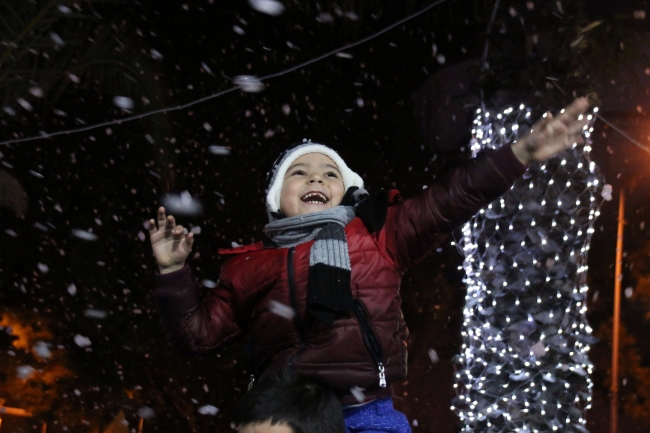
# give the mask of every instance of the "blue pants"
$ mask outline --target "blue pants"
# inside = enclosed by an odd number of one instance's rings
[[[344,415],[347,433],[411,433],[411,429],[408,421],[405,415],[393,408],[392,398],[381,399],[375,400],[362,406],[344,409]]]

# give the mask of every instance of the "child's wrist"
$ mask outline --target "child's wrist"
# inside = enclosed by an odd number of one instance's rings
[[[511,144],[511,148],[514,155],[523,165],[527,166],[531,164],[530,158],[530,154],[526,151],[525,138],[518,141]]]
[[[165,274],[169,273],[174,272],[183,268],[185,264],[185,262],[181,262],[183,263],[162,267],[164,266],[159,266],[160,275],[161,274]]]

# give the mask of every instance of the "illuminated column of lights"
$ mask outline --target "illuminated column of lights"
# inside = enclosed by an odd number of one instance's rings
[[[593,114],[588,114],[590,121],[583,132],[587,142],[543,163],[533,164],[508,193],[490,204],[465,225],[459,246],[465,257],[464,263],[467,291],[462,330],[463,346],[460,354],[456,356],[456,394],[452,408],[462,421],[462,432],[586,432],[585,412],[591,405],[593,365],[588,358],[589,344],[594,342],[586,319],[587,273],[587,256],[594,222],[598,214],[603,183],[594,163],[590,159]],[[474,154],[483,149],[507,145],[531,130],[533,113],[522,105],[501,111],[487,112],[478,111],[473,125],[471,146]]]

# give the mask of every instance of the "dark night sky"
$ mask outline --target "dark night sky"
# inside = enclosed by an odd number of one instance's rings
[[[201,228],[191,261],[198,279],[217,281],[219,266],[217,248],[261,240],[265,216],[262,194],[266,170],[282,148],[306,138],[332,145],[372,188],[397,186],[407,196],[421,190],[445,163],[461,155],[457,148],[463,137],[442,137],[439,142],[422,138],[422,118],[414,115],[414,103],[430,79],[445,68],[477,58],[483,48],[484,22],[474,14],[484,1],[463,8],[446,4],[365,44],[267,82],[263,93],[233,92],[189,108],[78,134],[0,147],[0,164],[23,185],[29,197],[29,211],[24,221],[0,208],[0,315],[14,314],[35,327],[49,330],[54,358],[74,373],[56,388],[53,411],[44,416],[53,431],[92,431],[79,420],[104,427],[121,408],[132,424],[142,406],[152,407],[158,416],[147,421],[150,431],[221,431],[228,428],[230,411],[246,386],[246,362],[241,342],[217,356],[199,360],[181,359],[165,343],[151,296],[155,263],[150,253],[144,222],[152,217],[165,192],[187,191],[202,203],[203,213],[182,218],[184,225]],[[428,2],[339,2],[340,16],[333,5],[288,3],[285,13],[275,18],[253,11],[246,1],[146,2],[123,3],[118,11],[106,4],[97,10],[125,33],[133,33],[143,69],[156,92],[149,107],[136,100],[136,113],[151,107],[179,105],[232,87],[232,78],[243,73],[263,77],[358,40],[425,6]],[[397,406],[419,423],[414,432],[453,432],[456,420],[448,409],[453,392],[451,356],[459,350],[460,313],[464,296],[457,267],[462,257],[448,244],[404,278],[404,311],[412,331],[408,382],[397,385]],[[114,95],[90,83],[72,87],[52,106],[1,118],[4,140],[16,131],[26,136],[80,126],[125,116],[112,102]],[[602,93],[601,113],[646,145],[649,77],[641,59],[631,69],[613,77]],[[593,240],[589,277],[599,296],[591,302],[589,315],[594,328],[611,317],[616,202],[604,202]],[[648,154],[597,121],[593,157],[616,192],[630,174],[648,170]],[[648,175],[629,196],[626,251],[640,249],[648,240]],[[592,16],[622,14],[640,32],[648,30],[648,21],[630,19],[631,11],[648,10],[646,1],[613,2],[589,1]],[[592,432],[607,424],[605,375],[601,368],[596,377],[597,408],[589,413]],[[642,338],[650,331],[641,319],[644,311],[624,302],[630,327]],[[8,347],[0,346],[0,360],[29,363],[30,357],[9,354]],[[217,417],[197,414],[197,408],[212,404],[221,410]],[[598,347],[598,367],[607,366],[607,347]],[[93,242],[72,235],[74,229],[92,233],[98,237]],[[462,130],[469,130],[469,117],[448,120]],[[228,146],[228,156],[210,153],[211,146]],[[433,365],[426,352],[434,347],[442,360]],[[76,335],[90,338],[90,347],[75,343]],[[640,426],[626,419],[628,432],[642,431]],[[15,397],[6,402],[18,406],[28,402]],[[321,22],[325,11],[331,12],[332,22]],[[53,115],[54,108],[67,112],[67,117]],[[108,315],[101,320],[93,311]],[[625,285],[635,284],[626,276]]]

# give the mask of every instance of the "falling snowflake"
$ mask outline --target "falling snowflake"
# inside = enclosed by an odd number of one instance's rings
[[[59,46],[65,46],[65,43],[61,37],[56,33],[51,31],[52,32],[49,32],[50,37],[55,44]]]
[[[154,410],[152,408],[145,406],[141,406],[137,411],[137,415],[142,418],[146,419],[150,419],[155,418],[156,414]]]
[[[114,96],[113,101],[114,105],[120,108],[125,111],[130,110],[134,107],[134,101],[130,98],[122,96]]]
[[[544,356],[546,353],[546,349],[544,344],[540,341],[537,342],[537,343],[530,347],[531,351],[535,356],[540,357]]]
[[[188,191],[184,191],[180,194],[171,194],[165,197],[163,201],[164,206],[168,210],[170,214],[197,215],[201,213],[202,209],[201,204],[196,199],[192,198]]]
[[[22,366],[20,366],[16,368],[17,373],[17,377],[22,380],[26,380],[30,378],[36,371],[33,367],[26,365]]]
[[[201,281],[201,283],[202,285],[207,288],[213,288],[217,286],[217,283],[213,281],[208,279],[205,279]]]
[[[333,21],[333,17],[330,13],[326,12],[322,12],[316,17],[316,21],[322,23],[329,23]]]
[[[89,318],[98,319],[104,319],[108,316],[107,312],[103,310],[93,309],[86,309],[84,312],[84,316]]]
[[[356,386],[355,386],[350,389],[351,395],[360,403],[365,401],[365,394],[363,393],[363,389]]]
[[[203,62],[202,61],[201,65],[204,70],[209,74],[213,74],[213,72],[209,66]]]
[[[74,342],[80,347],[88,347],[92,344],[89,338],[86,337],[79,334],[74,335]]]
[[[254,93],[261,92],[264,88],[264,84],[257,77],[248,75],[241,75],[234,78],[234,83],[241,88],[242,91],[250,93]]]
[[[344,16],[352,21],[356,21],[360,18],[359,17],[356,13],[352,12],[346,12],[344,15]]]
[[[37,341],[32,348],[32,349],[40,358],[49,359],[52,357],[51,351],[49,349],[48,344],[42,341]]]
[[[208,147],[209,152],[215,155],[221,155],[226,156],[230,154],[231,153],[230,148],[226,146],[212,145]]]
[[[32,105],[29,102],[22,98],[17,98],[17,100],[18,104],[22,106],[25,110],[30,111],[34,110],[33,109]]]
[[[164,56],[158,51],[152,48],[151,50],[150,48],[150,54],[152,58],[156,60],[160,60],[163,59]]]
[[[284,304],[274,300],[269,301],[269,309],[272,313],[289,320],[293,319],[295,314],[294,310],[290,307]]]
[[[272,0],[248,0],[252,8],[258,11],[272,16],[276,16],[281,14],[284,10],[284,5],[278,1]]]
[[[205,405],[201,407],[198,410],[199,413],[205,415],[211,415],[213,416],[218,414],[219,410],[217,407],[211,405]]]
[[[33,87],[29,89],[29,93],[35,97],[40,98],[42,98],[44,94],[44,92],[42,88],[38,87]]]
[[[610,201],[612,200],[612,185],[608,184],[606,184],[605,186],[604,184],[601,194],[602,196],[605,200]]]
[[[97,240],[97,236],[94,234],[90,232],[84,230],[78,229],[73,229],[72,231],[72,235],[78,238],[83,239],[89,241],[93,241]]]

